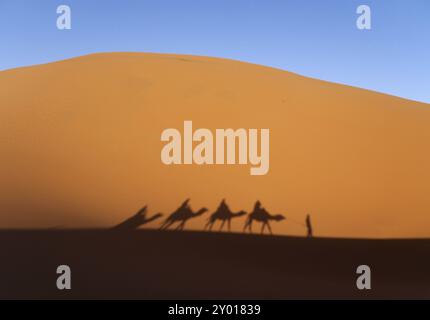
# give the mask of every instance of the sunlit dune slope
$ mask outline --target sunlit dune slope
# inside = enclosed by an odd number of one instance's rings
[[[271,223],[276,233],[304,234],[303,227],[287,218],[302,222],[307,212],[312,215],[315,233],[328,236],[367,237],[430,237],[430,105],[359,89],[307,78],[283,71],[235,61],[204,57],[158,54],[124,53],[107,53],[86,56],[54,63],[0,72],[0,228],[63,227],[102,227],[116,224],[148,203],[150,212],[170,213],[186,198],[190,197],[193,210],[206,205],[212,212],[222,198],[226,198],[232,210],[250,210],[258,198],[271,213],[284,213],[288,220]],[[266,176],[251,176],[247,165],[190,165],[166,166],[160,161],[161,133],[166,128],[182,128],[184,120],[192,120],[195,128],[270,128],[270,170]],[[187,228],[201,228],[207,218],[208,213],[188,223]],[[243,217],[232,221],[235,230],[242,230],[244,221]]]

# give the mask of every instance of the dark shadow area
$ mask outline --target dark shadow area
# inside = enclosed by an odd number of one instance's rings
[[[0,299],[22,298],[35,299],[51,298],[60,299],[114,299],[250,299],[335,298],[351,299],[376,298],[430,298],[430,240],[366,240],[315,238],[310,241],[305,237],[267,236],[233,233],[185,232],[164,232],[143,229],[128,233],[94,230],[0,231]],[[357,290],[356,285],[356,267],[362,264],[370,265],[372,272],[372,290]],[[72,274],[72,290],[56,290],[56,267],[63,264],[70,266]]]

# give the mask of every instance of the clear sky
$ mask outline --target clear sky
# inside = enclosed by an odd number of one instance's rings
[[[95,52],[130,51],[177,53],[231,58],[275,67],[312,77],[356,86],[430,103],[430,0],[424,0],[92,0],[0,0],[0,70],[54,61]],[[59,31],[56,27],[56,7],[62,4],[70,5],[72,12],[72,30]],[[372,30],[358,30],[356,26],[357,7],[362,4],[369,5],[372,10]]]

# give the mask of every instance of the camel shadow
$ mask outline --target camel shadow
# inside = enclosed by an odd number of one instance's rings
[[[184,230],[186,224],[189,220],[202,215],[209,210],[204,207],[196,211],[192,210],[189,204],[190,199],[186,199],[179,207],[164,220],[159,229],[162,230],[167,230],[175,224],[178,224],[174,230],[180,231]],[[243,232],[248,230],[252,234],[252,225],[254,221],[262,223],[261,234],[264,234],[266,227],[269,233],[273,235],[270,223],[271,220],[276,221],[281,221],[285,219],[284,215],[278,214],[274,215],[269,213],[265,208],[261,206],[261,201],[256,201],[253,211],[248,214],[244,225]],[[205,230],[211,231],[216,222],[220,220],[220,226],[219,231],[222,231],[226,223],[227,225],[227,230],[231,232],[231,219],[243,216],[248,213],[242,210],[237,212],[231,211],[224,198],[216,210],[209,217],[204,227]],[[132,216],[110,229],[113,230],[126,231],[135,230],[142,226],[162,217],[164,214],[157,213],[150,217],[147,217],[147,205]],[[312,229],[310,221],[310,216],[308,216],[306,222],[308,230],[308,237],[312,237]]]
[[[261,234],[263,234],[266,227],[267,227],[271,235],[273,234],[272,231],[271,227],[269,223],[270,220],[277,221],[281,221],[285,219],[284,215],[279,214],[273,215],[269,213],[266,209],[261,206],[261,202],[257,201],[254,206],[254,208],[252,212],[247,217],[243,231],[246,232],[247,228],[251,234],[252,232],[252,225],[253,221],[261,222],[262,223]]]
[[[202,208],[195,212],[191,208],[189,204],[190,199],[187,199],[182,203],[180,207],[167,217],[165,221],[161,224],[160,230],[166,230],[174,224],[179,223],[175,229],[176,230],[183,230],[187,221],[193,218],[200,216],[209,210],[206,208]]]
[[[222,231],[223,227],[227,221],[227,225],[228,231],[231,231],[231,219],[243,216],[247,214],[247,212],[245,211],[232,212],[227,204],[226,203],[224,198],[216,210],[208,219],[208,221],[203,229],[211,231],[214,225],[217,220],[221,221],[221,223],[219,231]]]
[[[134,215],[115,226],[111,229],[114,230],[122,231],[135,230],[137,229],[141,226],[151,222],[162,217],[164,215],[160,213],[155,214],[152,216],[148,218],[147,215],[147,206],[146,206],[141,209]]]

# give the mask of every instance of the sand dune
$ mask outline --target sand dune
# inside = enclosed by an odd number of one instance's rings
[[[186,198],[190,197],[194,209],[204,206],[214,210],[221,199],[225,197],[233,210],[251,210],[254,200],[259,199],[270,212],[286,214],[287,221],[271,224],[276,233],[304,234],[303,228],[287,219],[303,220],[306,213],[311,213],[316,234],[328,236],[359,237],[430,237],[430,105],[360,89],[312,79],[276,69],[229,60],[190,56],[130,53],[108,53],[91,55],[54,63],[0,72],[0,228],[69,227],[99,227],[115,225],[147,203],[151,212],[171,212]],[[248,170],[239,165],[221,166],[166,166],[160,162],[161,141],[160,134],[166,128],[181,128],[184,120],[192,120],[194,126],[212,129],[221,128],[270,128],[270,172],[264,176],[250,176]],[[189,223],[190,228],[201,228],[207,215]],[[242,228],[244,219],[233,220],[235,231]]]

